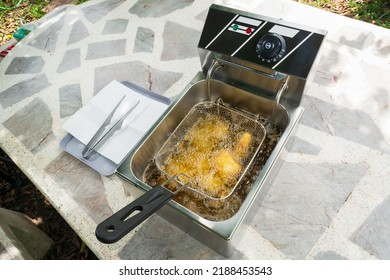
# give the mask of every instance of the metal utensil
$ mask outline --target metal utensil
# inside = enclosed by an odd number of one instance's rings
[[[93,155],[95,151],[107,141],[112,135],[116,131],[120,128],[123,123],[124,119],[131,113],[140,102],[138,99],[134,105],[133,105],[107,130],[108,125],[110,124],[113,117],[115,113],[125,98],[127,96],[123,96],[111,112],[95,134],[85,147],[82,152],[83,158],[88,159]]]

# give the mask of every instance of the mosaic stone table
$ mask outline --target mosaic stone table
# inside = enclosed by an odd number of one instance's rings
[[[79,6],[63,6],[53,11],[42,19],[38,28],[16,46],[0,64],[0,142],[2,147],[100,259],[222,259],[224,258],[156,215],[152,217],[118,243],[108,246],[97,241],[94,234],[96,225],[139,195],[134,187],[114,176],[103,177],[60,149],[59,143],[66,133],[61,127],[70,116],[89,101],[98,91],[112,80],[126,80],[171,98],[179,94],[200,68],[196,47],[210,1],[132,1],[110,0],[106,1],[91,1]],[[278,175],[242,240],[238,245],[231,259],[390,259],[390,142],[390,31],[385,29],[322,11],[291,1],[257,1],[222,1],[227,4],[274,17],[318,27],[329,31],[313,81],[308,84],[303,104],[306,110],[293,145],[289,150]]]

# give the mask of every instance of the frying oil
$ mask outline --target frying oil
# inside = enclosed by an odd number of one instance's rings
[[[280,130],[275,126],[271,127],[268,119],[263,117],[259,119],[267,130],[266,136],[252,164],[231,195],[226,198],[221,200],[208,198],[191,191],[184,189],[174,196],[174,200],[193,212],[206,219],[213,221],[222,221],[230,218],[237,212],[245,199],[252,186],[277,143],[281,135]],[[151,186],[161,185],[169,179],[160,172],[154,162],[150,162],[144,173],[144,182]],[[195,142],[189,142],[193,139],[186,139],[181,145],[187,145],[190,143],[197,143],[197,145],[203,145],[205,139],[199,139]],[[222,136],[226,133],[213,133],[209,134],[201,133],[200,136],[204,138],[207,135]],[[213,168],[203,161],[203,164],[195,163],[202,168]],[[178,187],[168,184],[164,186],[173,191]],[[193,156],[185,156],[188,162],[193,162]],[[232,143],[225,144],[231,150]],[[218,128],[224,130],[224,126],[219,124]],[[242,137],[238,143],[242,141],[245,143],[245,137]],[[200,149],[210,149],[205,146],[200,146]],[[200,137],[198,133],[196,137]],[[239,153],[239,149],[235,154]],[[209,153],[203,153],[207,155]]]

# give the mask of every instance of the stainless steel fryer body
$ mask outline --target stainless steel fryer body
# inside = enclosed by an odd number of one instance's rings
[[[278,108],[276,123],[283,131],[282,135],[268,160],[257,178],[243,203],[237,213],[232,217],[223,221],[214,222],[201,217],[174,201],[170,202],[158,211],[159,215],[168,221],[189,234],[222,255],[228,257],[233,253],[236,244],[240,239],[241,234],[260,205],[262,199],[278,171],[283,152],[291,137],[294,133],[303,112],[303,108],[285,103],[281,103]],[[145,192],[152,188],[143,182],[143,172],[155,154],[189,110],[196,104],[207,99],[207,83],[203,73],[199,72],[193,80],[173,102],[161,118],[141,140],[120,165],[116,174],[130,183]],[[250,93],[218,81],[211,80],[212,100],[221,98],[227,103],[243,109],[252,113],[267,116],[271,115],[274,102],[257,94]]]

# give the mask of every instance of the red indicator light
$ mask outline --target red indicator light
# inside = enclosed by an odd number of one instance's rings
[[[252,32],[252,30],[249,26],[246,30],[247,35],[248,34],[251,34]]]

